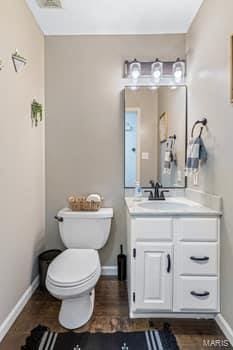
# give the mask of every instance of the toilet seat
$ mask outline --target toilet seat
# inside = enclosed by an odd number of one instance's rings
[[[93,280],[99,279],[100,265],[99,256],[97,251],[92,249],[67,249],[56,258],[52,262],[49,266],[47,276],[47,283],[51,286],[64,289],[69,288],[73,288],[91,285],[93,284]]]

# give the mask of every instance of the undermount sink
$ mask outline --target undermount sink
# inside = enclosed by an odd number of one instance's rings
[[[164,201],[149,201],[147,202],[139,203],[138,206],[144,209],[151,210],[167,210],[165,211],[172,210],[180,210],[190,208],[191,205],[188,203],[181,202],[177,201],[178,202]]]

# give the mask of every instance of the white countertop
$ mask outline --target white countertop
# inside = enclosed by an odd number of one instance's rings
[[[135,216],[218,216],[222,215],[222,211],[217,211],[210,208],[204,206],[199,203],[190,200],[184,197],[169,197],[165,199],[167,200],[162,201],[158,200],[152,201],[147,199],[143,197],[142,199],[136,201],[134,197],[126,197],[125,201],[130,215]],[[155,206],[155,208],[151,207]]]

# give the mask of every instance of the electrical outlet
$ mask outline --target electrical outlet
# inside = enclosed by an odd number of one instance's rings
[[[61,0],[37,0],[38,3],[40,7],[45,8],[62,8],[62,5]]]

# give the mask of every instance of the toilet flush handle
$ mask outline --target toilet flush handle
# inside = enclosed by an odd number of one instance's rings
[[[54,216],[54,219],[59,222],[63,222],[65,220],[63,218],[58,216]]]

